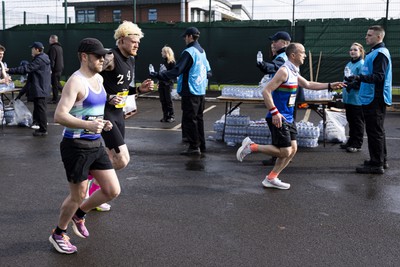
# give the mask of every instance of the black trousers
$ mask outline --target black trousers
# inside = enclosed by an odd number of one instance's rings
[[[33,101],[34,107],[32,117],[33,115],[33,121],[35,121],[39,127],[39,131],[44,132],[48,131],[47,130],[47,107],[46,98],[44,97],[35,97]]]
[[[364,119],[363,110],[362,106],[360,106],[349,104],[345,104],[346,114],[346,118],[348,122],[349,128],[349,138],[347,142],[348,147],[361,148],[362,144],[363,144],[364,126]]]
[[[170,86],[160,85],[158,89],[163,113],[163,118],[165,119],[169,118],[173,118],[174,116],[173,101],[172,103],[171,93],[172,87]]]
[[[61,72],[52,72],[51,75],[52,95],[53,93],[52,99],[53,101],[57,101],[58,99],[59,91],[62,91],[63,88],[60,82],[61,76]]]
[[[182,106],[182,130],[189,142],[190,148],[199,148],[202,150],[206,149],[205,143],[204,128],[203,113],[205,106],[205,95],[200,96],[192,95],[190,96],[182,96],[181,104]]]
[[[383,98],[375,98],[369,105],[362,105],[365,122],[365,127],[368,139],[368,146],[370,158],[371,165],[378,166],[383,166],[383,163],[386,161],[387,157],[386,139],[384,126],[384,122],[386,114],[386,105]]]

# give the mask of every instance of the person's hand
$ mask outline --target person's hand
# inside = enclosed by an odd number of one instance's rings
[[[272,116],[272,120],[273,126],[274,124],[277,128],[281,128],[282,126],[282,121],[287,119],[282,115],[283,114],[277,113],[277,114]]]
[[[124,98],[122,96],[114,95],[110,95],[108,102],[111,105],[117,105],[121,103],[121,100],[122,102]]]
[[[152,72],[148,75],[152,78],[158,78],[158,72]]]
[[[153,91],[154,87],[154,81],[150,79],[146,79],[145,82],[144,80],[140,86],[140,92],[143,93]]]
[[[87,130],[96,134],[97,134],[101,133],[104,127],[105,127],[106,121],[102,119],[99,118],[92,121],[89,121]]]
[[[352,90],[359,90],[360,86],[360,84],[358,82],[354,81],[355,82],[350,82],[346,83],[346,90],[348,93]]]
[[[329,87],[328,89],[329,91],[341,89],[344,87],[346,87],[346,83],[342,82],[332,82],[334,83],[329,83]]]
[[[353,81],[358,82],[360,81],[360,76],[356,75],[350,75],[352,76],[344,77],[344,78],[345,81],[350,82],[355,82]]]
[[[266,63],[263,61],[259,62],[258,60],[257,63],[257,67],[262,70],[266,68],[265,67]]]
[[[105,131],[109,131],[113,128],[113,124],[108,120],[103,120],[104,124],[104,126],[103,130]]]

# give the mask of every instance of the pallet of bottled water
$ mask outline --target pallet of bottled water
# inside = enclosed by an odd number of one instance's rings
[[[226,86],[222,88],[221,95],[225,97],[231,97],[243,99],[261,99],[263,98],[262,93],[263,88],[260,86],[255,87],[243,86]]]
[[[326,88],[326,90],[315,90],[305,89],[304,87],[304,95],[305,101],[314,101],[318,100],[325,101],[329,101],[333,99],[334,95],[334,93],[333,92],[329,92]]]
[[[301,122],[296,123],[297,131],[297,141],[298,147],[306,147],[313,148],[318,146],[318,142],[320,134],[320,127],[316,126],[311,122],[299,121]]]

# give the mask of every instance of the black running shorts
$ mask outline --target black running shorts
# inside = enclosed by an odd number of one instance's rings
[[[297,135],[297,131],[296,127],[295,122],[291,123],[285,122],[287,121],[282,121],[282,126],[281,128],[277,128],[272,122],[272,118],[266,118],[271,134],[272,144],[273,145],[280,148],[283,147],[290,147],[291,145],[291,141],[296,140]]]
[[[114,169],[108,155],[105,150],[100,138],[94,141],[82,139],[75,139],[63,138],[60,144],[60,149],[62,161],[63,161],[68,181],[75,184],[79,183],[86,180],[88,176],[90,170],[103,170]]]

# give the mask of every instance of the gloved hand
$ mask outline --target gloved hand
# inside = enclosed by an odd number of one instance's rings
[[[352,81],[354,82],[347,82],[346,85],[346,90],[348,93],[352,90],[359,90],[360,86],[360,84],[356,81]]]
[[[359,82],[360,80],[360,76],[356,75],[350,75],[352,76],[344,77],[345,82],[346,81],[349,82]]]
[[[351,93],[350,92],[352,88],[352,83],[350,83],[346,85],[346,89],[347,93]]]
[[[264,61],[258,62],[257,60],[257,67],[261,70],[263,71],[265,68],[266,67],[266,63]]]
[[[152,72],[149,74],[151,78],[158,78],[158,74],[159,76],[158,72]]]

